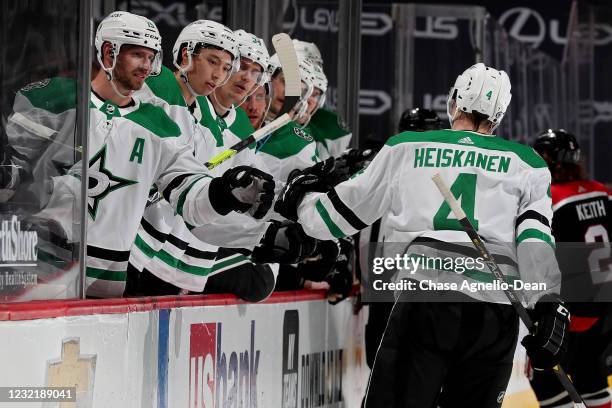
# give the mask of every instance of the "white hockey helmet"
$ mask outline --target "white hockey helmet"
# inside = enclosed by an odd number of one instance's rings
[[[187,72],[191,69],[192,57],[193,53],[198,45],[210,45],[226,51],[232,56],[232,68],[224,82],[234,73],[238,70],[240,62],[240,58],[237,41],[232,31],[222,24],[209,20],[197,20],[184,27],[174,44],[173,49],[173,63],[186,81],[187,77]],[[183,44],[187,50],[187,66],[183,68],[178,62]]]
[[[299,69],[300,76],[302,83],[302,88],[301,97],[295,108],[297,118],[301,117],[306,113],[308,106],[308,100],[312,94],[315,86],[316,78],[315,69],[316,71],[315,65],[311,61],[307,60],[300,60],[298,65]]]
[[[293,39],[293,43],[296,53],[300,59],[303,58],[308,59],[316,65],[321,66],[323,65],[322,57],[319,49],[316,44],[295,39]]]
[[[106,72],[108,79],[112,82],[113,74],[112,72],[116,63],[117,56],[120,52],[120,48],[125,44],[147,47],[156,52],[155,58],[152,64],[150,75],[160,75],[162,64],[162,51],[161,36],[155,24],[150,20],[142,16],[123,11],[117,11],[108,15],[105,19],[101,21],[97,28],[94,43],[98,60],[102,69]],[[113,53],[113,61],[111,67],[105,67],[103,63],[103,56],[102,47],[105,42],[111,43]]]
[[[268,70],[270,62],[270,56],[264,41],[260,38],[241,29],[233,32],[238,43],[240,57],[249,59],[261,66],[263,70],[261,75],[257,81],[257,86],[261,86],[268,81]]]
[[[317,109],[323,107],[326,98],[326,94],[328,86],[328,81],[326,76],[321,66],[316,66],[315,64],[314,69],[314,87],[320,89],[321,93],[318,100],[317,105]]]
[[[450,90],[447,102],[447,112],[452,126],[453,119],[451,112],[452,102],[456,102],[456,109],[463,112],[470,113],[476,112],[486,116],[487,120],[493,123],[493,130],[497,127],[503,118],[511,100],[511,86],[509,78],[505,71],[487,67],[482,63],[478,63],[465,70],[462,74],[458,76],[453,86]]]

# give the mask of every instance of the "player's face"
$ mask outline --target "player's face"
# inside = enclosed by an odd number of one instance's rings
[[[134,91],[141,89],[145,80],[151,72],[156,53],[154,50],[141,46],[127,45],[123,45],[120,49],[113,72],[113,78],[122,90],[127,92]]]
[[[322,91],[318,88],[314,88],[309,98],[308,99],[308,105],[307,112],[309,116],[312,116],[315,112],[318,106],[320,98],[322,97]]]
[[[192,68],[188,73],[189,83],[193,89],[197,94],[206,96],[210,94],[227,79],[231,72],[231,66],[232,59],[230,54],[226,51],[214,49],[203,48],[192,55]],[[183,59],[186,65],[186,54]]]
[[[274,98],[271,102],[270,106],[270,110],[272,114],[277,115],[282,107],[284,102],[285,86],[284,76],[281,71],[271,82]]]
[[[249,59],[245,58],[241,58],[240,70],[232,76],[222,88],[228,99],[234,104],[239,104],[243,102],[249,94],[253,91],[257,84],[263,73],[263,69],[260,65]]]
[[[246,112],[252,125],[257,129],[263,119],[267,105],[266,95],[264,87],[259,87],[250,95],[242,106]]]

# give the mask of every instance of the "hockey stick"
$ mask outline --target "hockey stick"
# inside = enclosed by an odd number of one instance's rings
[[[248,137],[215,156],[204,164],[209,170],[214,168],[267,135],[274,132],[291,121],[291,118],[288,113],[295,105],[299,100],[301,96],[301,80],[299,72],[298,59],[291,39],[286,33],[280,33],[273,36],[272,42],[279,58],[284,75],[285,85],[285,98],[282,107],[279,112],[279,116],[272,122],[256,131]]]
[[[499,267],[485,246],[482,240],[462,209],[446,184],[438,173],[431,178],[448,204],[461,225],[484,260],[487,266],[500,284],[504,282],[504,277]],[[577,407],[580,408],[586,408],[585,404],[569,378],[560,365],[558,363],[552,370]],[[515,291],[511,288],[506,288],[504,292],[530,333],[534,332],[536,327],[520,301]]]

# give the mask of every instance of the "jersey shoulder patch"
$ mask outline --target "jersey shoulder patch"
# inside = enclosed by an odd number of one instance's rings
[[[351,133],[340,124],[338,115],[334,112],[324,108],[321,108],[316,111],[309,124],[309,128],[316,141],[322,142],[327,139],[335,140]]]
[[[21,88],[19,92],[28,99],[34,107],[45,110],[54,114],[59,114],[76,107],[76,82],[74,78],[62,77],[55,77],[31,83]]]
[[[450,144],[460,146],[471,146],[479,148],[504,152],[513,152],[525,163],[533,168],[547,168],[546,163],[533,148],[529,146],[494,136],[484,136],[473,132],[463,131],[455,131],[447,129],[421,132],[414,132],[406,131],[389,138],[385,144],[391,147],[407,143],[421,143],[426,142],[435,143]]]
[[[125,119],[133,121],[156,135],[163,138],[170,137],[177,137],[181,135],[180,128],[165,112],[162,108],[151,104],[142,102],[138,108],[138,109],[124,116]]]
[[[313,136],[304,129],[301,128],[297,123],[290,121],[289,123],[272,134],[267,142],[262,147],[260,151],[268,154],[280,159],[285,159],[296,155],[304,149],[305,147],[314,142]]]
[[[171,70],[164,66],[163,65],[161,72],[158,76],[148,77],[145,82],[155,96],[167,102],[168,104],[186,107],[186,104],[179,85],[176,78]]]

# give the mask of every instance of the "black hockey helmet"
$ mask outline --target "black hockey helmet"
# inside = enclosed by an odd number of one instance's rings
[[[442,128],[442,123],[436,112],[430,109],[426,109],[417,107],[405,110],[402,114],[398,126],[399,132],[408,131],[421,131],[438,130]]]
[[[543,157],[545,152],[551,162],[555,163],[564,163],[577,164],[580,159],[580,149],[576,137],[571,133],[563,129],[549,129],[540,133],[533,145],[533,148]]]

